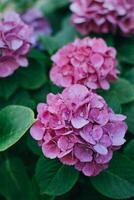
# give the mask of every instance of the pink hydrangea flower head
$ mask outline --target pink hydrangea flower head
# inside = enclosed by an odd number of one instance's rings
[[[37,45],[38,39],[41,36],[46,35],[50,35],[52,31],[51,27],[48,21],[43,15],[40,11],[35,8],[30,8],[32,9],[27,10],[27,12],[22,15],[22,20],[23,18],[24,22],[32,26],[34,30],[33,36],[32,39],[34,45]]]
[[[126,35],[134,33],[134,1],[132,0],[72,0],[72,2],[70,8],[73,13],[71,20],[72,22],[76,27],[82,34],[87,34],[91,32],[100,33],[108,33],[110,32],[115,33],[119,31],[124,35]]]
[[[73,165],[77,169],[82,172],[87,176],[95,176],[100,173],[103,169],[107,168],[109,162],[112,158],[113,152],[120,148],[125,142],[124,137],[127,129],[127,125],[124,121],[126,117],[120,114],[115,114],[108,106],[102,97],[93,92],[88,90],[85,86],[78,84],[74,84],[74,85],[64,89],[62,93],[55,95],[51,93],[47,95],[47,103],[40,103],[37,108],[38,113],[37,120],[33,125],[30,130],[30,132],[33,138],[38,141],[39,145],[40,145],[45,156],[51,159],[57,158],[64,164],[69,165]]]
[[[99,89],[97,88],[109,89],[110,85],[109,82],[114,81],[116,80],[118,71],[116,67],[117,63],[116,56],[116,51],[113,47],[108,47],[104,40],[100,38],[99,39],[86,37],[87,38],[81,39],[77,39],[73,42],[68,44],[62,48],[58,50],[56,54],[52,56],[53,66],[50,72],[50,77],[53,82],[58,86],[67,87],[73,84],[79,83],[84,85],[91,89]]]
[[[21,66],[23,67],[27,67],[28,66],[28,62],[26,56],[30,48],[31,44],[31,38],[30,40],[33,31],[32,28],[27,25],[23,22],[18,14],[14,12],[5,12],[0,21],[0,77],[6,77],[12,74],[13,74],[13,72]]]

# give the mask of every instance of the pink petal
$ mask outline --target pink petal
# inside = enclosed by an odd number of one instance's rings
[[[38,121],[34,123],[30,130],[30,133],[32,137],[36,140],[41,140],[42,139],[44,134],[44,130],[42,124]]]
[[[77,163],[77,159],[72,155],[72,153],[69,154],[61,158],[60,161],[64,164],[71,165],[75,165]]]
[[[102,39],[96,39],[93,43],[92,49],[94,52],[101,53],[105,53],[107,50],[107,46],[104,40]]]
[[[88,163],[86,164],[85,165],[82,169],[83,174],[86,176],[93,176],[94,172],[94,168],[92,164]]]
[[[50,142],[47,144],[43,143],[42,148],[42,150],[45,156],[52,159],[56,158],[59,154],[60,153],[60,149],[57,147],[55,143],[51,142]]]
[[[93,148],[97,151],[96,152],[102,155],[106,155],[108,152],[107,148],[104,146],[100,144],[96,144]]]
[[[116,114],[112,113],[110,115],[110,121],[114,122],[119,121],[124,121],[126,118],[126,116],[120,114]]]
[[[93,80],[89,80],[86,82],[86,86],[89,88],[93,89],[93,90],[97,89],[98,86],[97,83],[92,81]]]
[[[106,109],[101,111],[100,110],[98,117],[97,115],[97,119],[94,118],[95,121],[101,125],[105,125],[109,120],[109,115],[107,110]]]
[[[101,67],[104,62],[104,60],[103,56],[102,56],[99,54],[93,54],[90,59],[91,59],[91,61],[92,65],[98,69]]]
[[[13,39],[11,42],[11,46],[13,50],[17,50],[18,49],[23,45],[23,41],[18,39]]]
[[[93,154],[92,150],[86,147],[80,145],[76,145],[74,149],[74,153],[77,158],[82,162],[91,162],[93,158],[92,155]]]
[[[125,139],[119,136],[117,136],[113,138],[112,141],[112,145],[114,146],[118,146],[122,145],[127,141]]]
[[[89,121],[83,118],[78,116],[78,117],[73,118],[72,117],[71,122],[74,128],[79,129],[83,127],[89,123]]]
[[[78,161],[75,165],[75,169],[79,170],[77,171],[82,171],[82,170],[85,165],[85,163],[79,162]]]
[[[72,86],[65,89],[62,94],[65,99],[68,98],[68,100],[72,102],[76,102],[80,101],[80,102],[84,100],[87,96],[88,94],[89,96],[89,92],[88,90],[85,86],[78,84],[74,84],[76,85],[72,85]]]
[[[0,77],[6,77],[10,75],[19,67],[18,64],[14,58],[9,56],[5,56],[1,58],[0,59]]]
[[[103,164],[107,163],[112,159],[113,153],[114,152],[110,151],[105,155],[100,155],[98,154],[95,159],[95,161],[99,164]]]
[[[27,58],[23,57],[19,57],[17,60],[17,61],[20,66],[27,67],[28,66],[28,62]]]
[[[61,136],[58,141],[58,143],[57,143],[59,148],[63,151],[65,151],[73,147],[74,145],[73,141],[72,143],[71,140],[70,141],[69,136]]]
[[[109,136],[110,135],[104,134],[103,135],[101,139],[100,138],[100,142],[103,146],[108,147],[110,147],[112,144],[111,140]]]
[[[72,12],[77,13],[79,15],[83,14],[81,7],[76,3],[74,2],[75,3],[71,4],[70,8]]]
[[[100,87],[101,85],[102,89],[108,90],[110,87],[110,85],[108,81],[106,80],[101,80],[100,83]]]
[[[123,122],[117,122],[119,123],[114,125],[113,123],[113,129],[111,131],[112,135],[111,140],[112,140],[112,144],[115,146],[119,146],[125,143],[126,140],[124,138],[127,128],[127,125]]]
[[[95,125],[93,128],[92,132],[92,136],[94,140],[99,141],[101,138],[103,134],[103,128],[102,130],[101,126]]]
[[[58,156],[59,159],[60,157],[60,159],[66,156],[72,152],[72,149],[69,149],[69,150],[61,152]]]

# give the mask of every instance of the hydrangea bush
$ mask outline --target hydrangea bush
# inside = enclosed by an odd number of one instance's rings
[[[134,198],[134,123],[134,34],[134,0],[54,0],[36,1],[14,0],[10,1],[2,0],[0,7],[0,118],[0,200],[69,200],[73,199],[82,200],[104,200],[125,199],[130,200]]]

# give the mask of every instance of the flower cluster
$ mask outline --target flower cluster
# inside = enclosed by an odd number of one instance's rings
[[[88,38],[81,39],[77,39],[72,43],[70,43],[65,46],[59,50],[56,54],[52,56],[52,60],[54,63],[52,68],[50,72],[50,77],[53,82],[57,85],[59,86],[66,87],[70,86],[70,85],[78,83],[86,86],[91,89],[95,89],[100,88],[105,89],[109,89],[109,82],[112,81],[116,80],[118,71],[116,68],[117,63],[116,56],[116,51],[113,47],[108,47],[104,40],[102,39],[91,38],[87,37]]]
[[[41,36],[46,35],[50,35],[52,31],[51,27],[49,23],[45,17],[44,17],[40,11],[34,8],[31,8],[33,9],[29,9],[26,13],[25,12],[22,16],[23,21],[29,25],[31,25],[33,27],[34,31],[32,39],[32,44],[33,42],[34,46],[37,46],[38,42],[38,38]]]
[[[33,31],[32,28],[27,25],[23,22],[18,14],[14,12],[8,12],[7,14],[6,12],[0,22],[0,77],[6,77],[12,74],[19,66],[26,67],[28,66],[28,62],[26,56],[30,48],[31,44],[31,38],[30,40]]]
[[[62,163],[69,165],[74,165],[76,169],[82,171],[85,175],[90,176],[94,176],[101,172],[104,169],[108,167],[108,164],[112,157],[113,151],[118,150],[125,141],[124,137],[127,129],[127,127],[124,121],[126,116],[115,114],[108,106],[102,97],[93,92],[88,90],[86,87],[79,84],[76,84],[67,88],[60,94],[55,95],[50,93],[47,97],[47,104],[41,103],[38,106],[38,113],[37,120],[30,130],[31,134],[34,139],[38,141],[42,148],[42,150],[45,156],[52,159],[55,158],[59,158]]]
[[[134,33],[134,1],[132,0],[72,0],[72,4],[71,4],[70,8],[73,13],[72,18],[72,22],[82,34],[87,34],[91,32],[100,33],[106,33],[110,32],[115,33],[119,30],[123,35],[127,35],[133,33]]]

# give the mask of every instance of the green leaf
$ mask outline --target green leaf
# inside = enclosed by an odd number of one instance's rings
[[[63,7],[67,5],[68,5],[69,1],[68,3],[68,0],[46,0],[42,2],[40,7],[42,8],[45,13],[49,13],[54,12],[54,11]]]
[[[107,34],[103,34],[102,36],[106,42],[108,46],[114,46],[114,39],[113,35]],[[100,38],[100,35],[99,36]]]
[[[88,177],[82,177],[83,179],[83,181],[81,181],[80,189],[78,190],[77,191],[77,195],[76,193],[77,197],[77,200],[111,200],[106,198],[108,197],[106,197],[97,192],[92,185],[88,180]]]
[[[51,55],[56,51],[59,47],[58,43],[54,37],[50,36],[44,36],[40,38],[40,39],[43,44],[45,50]]]
[[[101,91],[99,94],[104,98],[108,105],[109,106],[113,109],[113,111],[117,113],[121,113],[121,105],[118,97],[116,92],[114,91]]]
[[[19,85],[25,89],[29,89],[32,90],[40,88],[47,80],[45,71],[43,66],[38,62],[36,62],[35,60],[29,63],[31,64],[26,68],[22,68],[18,70],[16,74],[16,78],[18,82]]]
[[[134,197],[134,161],[133,161],[126,156],[118,153],[116,155],[115,153],[113,160],[112,160],[108,169],[98,175],[98,176],[90,178],[91,181],[93,185],[99,192],[108,197],[114,199],[121,199]]]
[[[55,85],[51,82],[50,84],[51,92],[55,94],[60,93],[62,92],[62,88],[59,87]]]
[[[0,111],[0,151],[3,151],[7,149],[14,144],[23,136],[33,123],[34,121],[34,114],[32,110],[26,107],[20,106],[8,106]]]
[[[134,139],[130,141],[124,149],[124,153],[129,157],[134,160]]]
[[[40,198],[42,198],[42,200],[54,200],[56,198],[53,196],[44,195]]]
[[[45,54],[40,51],[36,49],[32,48],[31,51],[30,51],[28,56],[31,58],[42,61],[44,61],[48,60],[48,58]]]
[[[0,98],[0,110],[6,106],[7,105],[7,101],[4,100],[6,99]]]
[[[21,105],[29,107],[32,109],[36,108],[35,107],[35,103],[28,92],[26,90],[22,90],[20,89],[10,98],[8,103],[11,105],[11,104],[16,105]]]
[[[79,173],[73,168],[72,167],[60,164],[57,160],[52,160],[48,159],[43,156],[39,159],[39,160],[37,164],[35,177],[36,177],[37,182],[39,185],[41,194],[46,194],[50,195],[55,196],[61,195],[69,191],[75,184],[78,179],[78,177]]]
[[[44,102],[46,99],[47,94],[51,92],[52,92],[50,88],[50,86],[48,82],[47,84],[43,85],[44,86],[38,89],[39,90],[34,90],[33,94],[32,92],[32,97],[34,100],[34,102],[35,100],[38,105],[38,102]]]
[[[55,39],[59,45],[61,47],[65,45],[70,42],[74,41],[75,38],[78,37],[78,33],[77,33],[75,28],[71,25],[70,21],[70,17],[68,20],[68,18],[64,20],[63,23],[61,31],[60,31],[56,34],[54,38],[55,38]],[[69,24],[68,26],[66,25]]]
[[[39,156],[40,156],[42,152],[41,149],[38,144],[37,141],[34,140],[30,135],[30,133],[27,138],[27,144],[30,150],[35,154]]]
[[[32,189],[31,186],[30,181],[27,174],[24,166],[21,160],[13,157],[14,158],[8,158],[4,159],[2,163],[0,165],[0,193],[8,200],[29,200],[38,200],[35,198],[31,198],[32,193],[34,193],[35,192],[30,189]]]
[[[111,90],[115,92],[116,92],[118,98],[121,104],[129,103],[130,102],[134,100],[134,89],[132,85],[126,80],[121,78],[119,78],[118,81],[117,81],[111,85]]]
[[[0,79],[0,97],[3,97],[7,99],[14,93],[18,86],[18,85],[15,78],[14,79],[14,74],[13,76],[6,78]]]
[[[127,116],[126,123],[127,121],[128,128],[130,132],[134,133],[134,102],[127,104],[123,106],[123,114]]]
[[[125,73],[125,78],[133,84],[134,87],[134,68],[131,69],[126,71],[128,72]]]
[[[65,20],[63,20],[62,28],[61,29],[56,35],[52,37],[53,36],[44,36],[40,38],[40,39],[43,44],[45,50],[51,55],[55,53],[57,49],[58,50],[61,47],[72,41],[76,38],[78,34],[75,29],[71,24],[70,22],[70,18],[66,17],[68,18],[65,18]],[[68,24],[68,26],[65,25]]]
[[[120,41],[118,37],[118,48],[117,50],[119,58],[120,61],[125,62],[130,64],[134,64],[134,37],[130,38],[126,38],[126,39],[123,38],[122,40],[122,37]],[[123,40],[123,43],[122,41]]]

